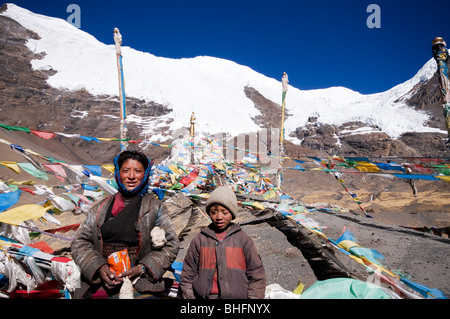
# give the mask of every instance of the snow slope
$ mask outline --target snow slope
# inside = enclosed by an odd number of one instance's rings
[[[174,111],[165,117],[175,119],[169,124],[172,130],[187,126],[192,112],[196,115],[197,131],[211,134],[226,132],[233,136],[243,133],[255,132],[260,129],[251,118],[259,114],[252,101],[245,96],[244,87],[248,85],[254,88],[271,101],[281,104],[281,81],[269,78],[249,68],[224,59],[204,56],[182,59],[172,59],[160,57],[124,46],[122,50],[124,70],[126,95],[166,105]],[[84,88],[94,95],[119,95],[115,46],[103,44],[87,33],[76,28],[64,20],[36,14],[12,4],[8,4],[8,10],[2,14],[16,20],[25,27],[39,34],[41,40],[28,40],[27,47],[36,53],[47,52],[45,59],[32,61],[33,69],[53,69],[58,72],[48,79],[48,83],[55,88],[74,90]],[[401,103],[394,103],[398,98],[406,94],[417,82],[429,79],[436,70],[435,62],[431,59],[413,78],[383,93],[366,95],[341,87],[303,91],[290,86],[286,97],[286,106],[291,116],[287,118],[285,123],[286,137],[298,127],[305,125],[310,116],[318,116],[321,123],[339,124],[349,121],[362,121],[370,125],[375,125],[394,138],[408,131],[427,132],[440,130],[424,126],[428,116],[424,113],[412,110]],[[150,130],[158,125],[155,121],[129,116],[129,120],[146,122]],[[111,42],[113,39],[113,26],[111,26]]]

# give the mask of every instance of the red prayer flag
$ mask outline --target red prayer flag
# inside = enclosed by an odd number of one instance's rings
[[[33,243],[28,245],[27,246],[35,248],[40,250],[45,253],[52,254],[54,254],[54,250],[44,241],[40,241],[40,242]]]
[[[55,134],[51,132],[43,131],[33,130],[31,129],[30,131],[37,136],[47,140],[52,138],[55,137]]]
[[[61,233],[65,233],[69,231],[74,230],[74,231],[78,229],[80,225],[81,224],[75,224],[71,225],[65,226],[59,228],[53,229],[45,230],[45,232],[55,234],[57,232]]]

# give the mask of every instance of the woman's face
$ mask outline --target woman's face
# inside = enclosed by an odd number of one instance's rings
[[[145,170],[143,164],[136,160],[130,158],[124,161],[120,169],[120,177],[122,182],[127,190],[130,191],[136,188],[143,179],[145,174]]]

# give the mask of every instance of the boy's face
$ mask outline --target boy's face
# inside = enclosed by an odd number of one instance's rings
[[[225,207],[219,204],[214,204],[214,205],[210,207],[209,214],[210,217],[214,226],[215,226],[218,231],[223,231],[227,229],[233,217],[229,210]]]

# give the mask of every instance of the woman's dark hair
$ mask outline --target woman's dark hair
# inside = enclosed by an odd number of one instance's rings
[[[143,166],[146,171],[149,165],[149,161],[146,156],[142,152],[136,151],[130,151],[126,150],[121,153],[117,161],[119,169],[126,160],[131,159],[139,161]]]

